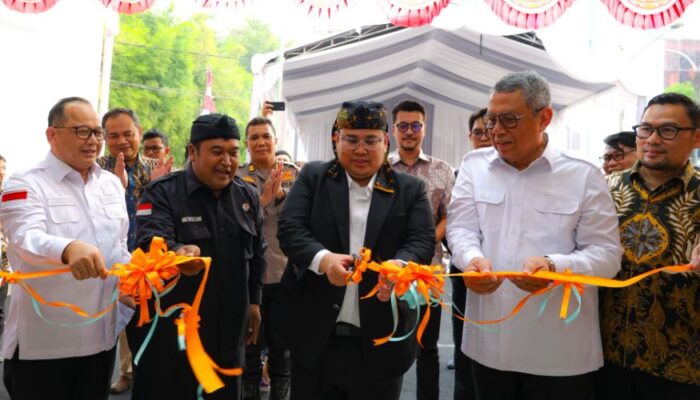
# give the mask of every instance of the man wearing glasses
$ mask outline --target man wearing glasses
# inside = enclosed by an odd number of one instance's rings
[[[636,148],[636,138],[634,132],[623,131],[615,134],[610,135],[604,139],[606,146],[606,150],[603,156],[600,158],[603,162],[603,169],[606,175],[619,171],[625,170],[631,167],[637,161]]]
[[[372,339],[384,337],[392,331],[393,323],[388,287],[384,285],[378,296],[361,300],[379,281],[376,273],[366,273],[360,283],[345,283],[355,260],[353,256],[362,246],[371,249],[373,261],[402,260],[429,263],[435,252],[435,231],[424,183],[418,178],[392,170],[385,160],[388,150],[388,128],[385,108],[379,102],[344,102],[337,116],[332,134],[335,158],[328,162],[310,162],[305,165],[291,189],[279,219],[278,236],[282,250],[288,258],[288,264],[282,279],[280,304],[287,307],[288,324],[280,331],[286,334],[292,357],[291,400],[399,400],[402,377],[414,361],[416,348],[415,334],[403,340],[375,346]],[[415,322],[415,312],[403,301],[399,301],[398,332],[408,333]]]
[[[90,103],[82,98],[72,97],[60,100],[49,112],[46,136],[51,148],[44,161],[11,177],[7,182],[0,204],[0,221],[9,239],[8,258],[17,270],[28,273],[69,266],[72,274],[63,274],[33,281],[31,285],[43,298],[74,304],[92,315],[111,305],[118,279],[107,275],[107,268],[116,263],[127,263],[130,258],[126,242],[128,219],[124,198],[124,190],[118,178],[102,169],[95,161],[102,149],[105,134]],[[34,304],[25,290],[16,290],[12,295],[1,355],[5,358],[4,383],[12,399],[107,399],[115,355],[117,314],[114,309],[92,324],[85,324],[85,319],[65,309]]]
[[[142,145],[143,143],[143,155],[148,158],[159,160],[166,160],[170,154],[169,142],[168,137],[164,132],[154,128],[147,131],[143,134]],[[172,157],[171,155],[168,161],[172,163]]]
[[[623,254],[622,267],[615,278],[626,279],[660,266],[694,264],[696,272],[700,271],[700,247],[695,247],[700,240],[700,175],[689,160],[690,153],[700,145],[700,108],[691,100],[682,94],[668,93],[653,97],[646,107],[639,125],[634,126],[638,161],[631,169],[610,176],[608,180],[618,213]],[[690,273],[654,275],[629,288],[601,290],[601,328],[606,365],[601,370],[602,386],[601,399],[700,399],[700,276]]]
[[[402,101],[396,105],[392,111],[392,117],[394,122],[393,133],[398,147],[397,151],[391,153],[388,158],[389,163],[394,170],[410,174],[419,178],[425,182],[436,229],[436,238],[435,249],[431,265],[441,265],[443,253],[442,246],[447,220],[447,207],[455,178],[453,170],[446,162],[423,153],[422,146],[425,135],[426,112],[423,105],[414,101]],[[417,379],[417,400],[439,400],[439,360],[437,344],[440,328],[441,307],[434,307],[431,311],[431,317],[422,339],[422,347],[419,347],[416,367]]]
[[[137,206],[144,188],[151,180],[166,174],[172,165],[172,159],[169,164],[163,161],[140,156],[139,151],[143,129],[135,112],[126,108],[114,108],[106,113],[102,119],[102,125],[105,131],[107,147],[109,154],[98,159],[98,164],[104,169],[115,174],[120,180],[125,190],[125,197],[129,220],[129,226],[127,243],[129,251],[133,251],[135,247],[136,236],[136,216]],[[132,381],[132,358],[127,343],[126,336],[122,331],[119,341],[120,378],[112,384],[111,393],[116,394],[122,393],[130,388]]]
[[[602,173],[592,164],[568,156],[554,149],[545,132],[553,116],[549,86],[546,80],[533,70],[508,74],[496,83],[492,90],[484,122],[495,148],[471,152],[464,157],[449,205],[447,235],[455,266],[465,271],[521,271],[529,275],[539,270],[564,271],[610,278],[619,270],[621,253],[615,208]],[[588,289],[582,296],[580,313],[573,323],[567,324],[560,318],[558,307],[547,307],[541,317],[539,302],[528,302],[516,317],[501,323],[496,333],[465,323],[461,349],[472,361],[472,371],[477,399],[530,399],[555,398],[565,391],[572,399],[591,399],[594,395],[594,372],[602,366],[603,358],[599,327],[597,292]],[[505,279],[489,277],[464,279],[469,291],[465,314],[472,320],[494,320],[506,316],[524,296],[548,286],[551,282],[534,278]],[[549,304],[560,304],[562,291],[554,291]]]
[[[492,145],[491,139],[488,131],[485,127],[483,120],[484,115],[487,113],[487,108],[479,109],[471,115],[469,119],[469,137],[471,145],[474,150],[487,147],[491,147]]]

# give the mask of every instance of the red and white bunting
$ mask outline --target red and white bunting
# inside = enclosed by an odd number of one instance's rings
[[[406,27],[419,27],[431,23],[434,18],[438,16],[443,9],[449,5],[450,0],[382,0],[385,4],[388,14],[389,21],[394,25]]]
[[[125,14],[131,14],[140,13],[145,11],[149,9],[153,4],[156,0],[100,0],[104,6],[112,9],[120,13]]]
[[[52,8],[58,0],[3,0],[3,4],[12,10],[23,13],[41,13],[46,11]]]

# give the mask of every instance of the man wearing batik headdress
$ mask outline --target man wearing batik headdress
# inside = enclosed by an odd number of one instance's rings
[[[289,194],[279,220],[278,238],[283,251],[289,260],[282,282],[289,318],[285,331],[292,356],[291,399],[399,399],[402,377],[415,359],[416,341],[412,336],[405,340],[374,346],[372,340],[386,336],[394,329],[388,287],[385,283],[379,296],[361,300],[378,282],[378,274],[367,272],[359,284],[346,284],[346,278],[353,264],[355,254],[362,246],[371,249],[374,261],[409,260],[425,264],[429,263],[434,253],[435,230],[424,183],[418,178],[392,171],[386,160],[389,144],[386,110],[379,102],[344,102],[337,116],[332,134],[335,157],[332,161],[306,163]],[[414,313],[401,300],[398,321],[398,335],[408,333],[415,322]]]

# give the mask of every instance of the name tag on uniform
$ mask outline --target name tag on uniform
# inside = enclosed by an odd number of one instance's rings
[[[182,217],[181,220],[182,223],[195,222],[200,222],[202,221],[202,217],[200,216],[188,216],[186,217]]]

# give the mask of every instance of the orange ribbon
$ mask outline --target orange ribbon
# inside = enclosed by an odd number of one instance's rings
[[[377,263],[370,260],[371,256],[370,250],[363,248],[359,253],[363,256],[356,262],[354,271],[348,275],[348,281],[359,283],[362,279],[362,275],[369,270],[376,272],[386,280],[394,284],[393,293],[399,297],[405,294],[415,282],[417,291],[429,305],[433,303],[446,307],[439,298],[444,292],[444,277],[459,276],[469,278],[489,277],[494,276],[504,278],[524,277],[548,280],[552,281],[552,284],[529,294],[519,301],[510,313],[502,318],[491,320],[472,320],[464,316],[454,315],[464,321],[479,325],[498,324],[517,315],[525,305],[532,297],[547,293],[561,285],[564,291],[559,315],[563,319],[567,319],[569,301],[573,290],[577,291],[580,296],[584,294],[584,285],[613,288],[620,288],[630,286],[650,276],[660,272],[673,273],[688,272],[694,268],[690,265],[679,265],[662,267],[651,270],[623,281],[579,274],[574,274],[569,269],[562,273],[545,271],[538,271],[532,274],[512,271],[482,272],[442,273],[442,267],[421,265],[411,262],[404,267],[399,266],[392,262]],[[427,307],[425,314],[421,321],[417,334],[417,338],[419,343],[430,316],[430,307]],[[376,295],[381,284],[381,280],[362,300]],[[391,339],[393,333],[388,336],[374,340],[375,345],[383,344]]]
[[[175,322],[178,327],[178,335],[183,336],[186,347],[186,353],[194,374],[205,392],[210,393],[224,387],[223,382],[216,373],[231,376],[241,375],[242,368],[223,368],[217,365],[206,352],[199,335],[199,310],[209,272],[211,258],[182,256],[168,250],[165,241],[159,237],[153,237],[148,254],[139,249],[133,252],[131,260],[128,264],[115,264],[108,273],[118,277],[120,293],[133,297],[140,309],[139,327],[151,321],[148,309],[148,299],[155,295],[159,297],[173,287],[178,282],[183,264],[198,261],[203,263],[205,272],[192,305],[181,303],[171,306],[164,312],[160,310],[155,311],[162,316],[177,308],[182,308],[181,316]],[[24,281],[58,275],[71,272],[70,268],[56,269],[29,273],[0,271],[0,276],[8,284],[19,284],[38,302],[44,305],[68,308],[78,315],[88,318],[97,318],[107,313],[116,306],[116,302],[92,316],[76,305],[63,302],[47,302],[29,285]]]

